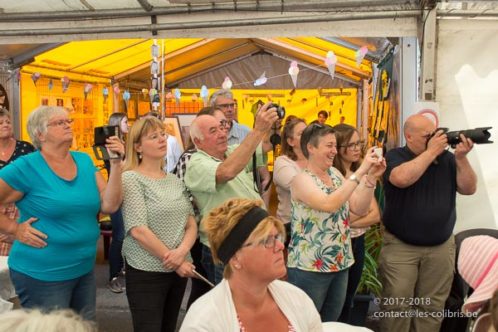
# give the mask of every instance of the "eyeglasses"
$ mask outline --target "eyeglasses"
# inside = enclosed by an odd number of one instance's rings
[[[226,129],[230,128],[230,122],[227,120],[221,120],[219,121],[220,125],[221,130],[222,129]]]
[[[71,126],[74,121],[73,119],[63,119],[55,121],[47,124],[47,126],[54,126],[61,127],[65,125],[70,126]]]
[[[354,150],[358,148],[361,149],[364,147],[364,141],[360,141],[356,142],[353,142],[346,145],[343,145],[339,147],[346,148],[352,150]]]
[[[226,109],[230,108],[234,109],[235,105],[235,103],[229,103],[227,104],[217,104],[216,107],[222,109]]]
[[[263,245],[265,248],[270,249],[275,249],[275,247],[278,240],[281,243],[283,243],[283,237],[281,233],[274,235],[270,235],[264,239],[258,242],[257,245]],[[254,245],[253,241],[245,244],[244,243],[243,247],[247,247],[253,245]]]
[[[161,138],[167,139],[168,135],[166,132],[155,132],[145,137],[148,140],[158,141]]]

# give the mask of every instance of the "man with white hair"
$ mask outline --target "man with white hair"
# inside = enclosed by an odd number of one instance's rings
[[[275,108],[268,109],[270,102],[261,108],[256,117],[254,130],[249,133],[240,145],[228,145],[226,132],[215,117],[208,115],[201,115],[195,119],[190,128],[190,133],[192,140],[196,146],[197,152],[193,154],[187,166],[185,178],[185,184],[193,195],[200,210],[201,217],[206,216],[212,208],[219,206],[228,199],[238,197],[252,199],[261,199],[254,185],[251,170],[251,157],[265,135],[267,135],[278,116]],[[202,263],[211,281],[216,283],[222,280],[222,267],[214,267],[207,237],[203,229],[203,221],[199,229],[202,246]]]

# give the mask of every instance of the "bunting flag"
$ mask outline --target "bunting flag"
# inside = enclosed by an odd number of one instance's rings
[[[208,100],[209,92],[207,87],[205,86],[207,85],[202,85],[200,92],[200,97],[202,98],[205,108],[208,104]]]
[[[297,88],[297,78],[299,73],[299,69],[298,65],[296,61],[292,61],[290,64],[290,66],[288,72],[291,77],[294,87]]]
[[[368,49],[366,46],[362,46],[361,48],[356,51],[355,57],[356,61],[356,65],[359,67],[367,53],[368,53]]]
[[[225,76],[224,82],[222,84],[222,89],[229,90],[232,88],[233,84],[230,78],[227,76],[226,78]]]
[[[335,69],[337,61],[337,58],[333,51],[328,51],[325,60],[325,65],[326,65],[330,75],[333,80],[335,76]]]
[[[84,99],[87,100],[87,97],[88,95],[91,91],[93,87],[93,85],[89,83],[86,83],[84,87]]]
[[[264,85],[267,81],[268,80],[265,74],[267,73],[265,72],[263,72],[261,76],[254,82],[254,86],[259,86]]]
[[[41,75],[39,72],[36,72],[32,74],[31,77],[32,80],[35,86],[36,86],[37,81],[40,79]]]

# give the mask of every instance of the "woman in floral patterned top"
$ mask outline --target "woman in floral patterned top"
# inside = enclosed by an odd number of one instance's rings
[[[377,157],[373,148],[368,150],[364,160],[355,173],[346,180],[338,170],[333,167],[333,160],[338,151],[334,130],[329,125],[312,124],[305,129],[301,138],[301,148],[308,161],[307,169],[296,176],[291,186],[291,240],[289,245],[288,266],[288,280],[305,291],[312,299],[320,314],[323,322],[337,320],[341,312],[345,299],[349,267],[354,263],[350,239],[349,216],[350,208],[356,215],[365,215],[373,198],[375,179],[383,173],[386,167],[385,162]]]

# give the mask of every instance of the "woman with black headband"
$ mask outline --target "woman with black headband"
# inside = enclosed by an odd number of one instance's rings
[[[288,283],[278,280],[286,274],[283,252],[283,238],[285,231],[282,222],[269,215],[261,206],[262,202],[257,200],[231,199],[211,211],[204,223],[215,263],[225,263],[224,280],[193,304],[187,313],[180,332],[199,331],[322,331],[320,317],[311,300],[304,292]]]

